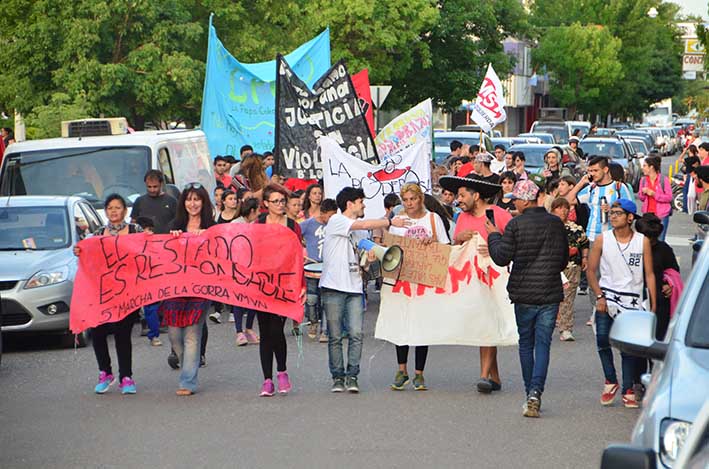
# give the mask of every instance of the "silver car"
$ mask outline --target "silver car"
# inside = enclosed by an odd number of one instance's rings
[[[50,332],[63,334],[66,345],[72,345],[75,337],[69,333],[69,310],[77,264],[73,251],[75,244],[100,226],[100,218],[95,209],[85,200],[79,197],[53,196],[13,196],[0,198],[0,322],[3,333]],[[85,346],[86,335],[78,335],[79,346]]]
[[[645,375],[642,380],[647,387],[642,410],[632,434],[632,444],[636,447],[654,450],[656,466],[669,468],[674,467],[680,451],[687,440],[691,427],[703,405],[709,400],[709,243],[705,243],[695,265],[670,324],[666,342],[654,340],[655,314],[643,311],[628,311],[617,317],[610,333],[610,340],[613,345],[626,353],[655,360],[651,376]],[[637,467],[632,464],[625,464],[625,468]],[[609,448],[607,452],[625,450]]]

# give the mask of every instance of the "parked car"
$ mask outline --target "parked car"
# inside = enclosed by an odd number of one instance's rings
[[[697,226],[695,239],[692,244],[692,265],[694,265],[701,250],[709,234],[709,211],[699,211],[694,213],[693,217],[693,221]]]
[[[553,134],[549,133],[535,132],[528,133],[522,133],[517,136],[521,137],[538,140],[537,144],[538,143],[552,144],[552,145],[556,143],[555,139]],[[533,143],[532,141],[528,143]]]
[[[581,135],[578,137],[580,138],[588,134],[592,124],[588,121],[565,121],[570,126],[572,135],[576,130],[580,130]]]
[[[621,130],[616,133],[619,136],[623,138],[633,137],[634,138],[642,138],[648,148],[649,152],[646,156],[654,155],[659,154],[655,146],[654,138],[652,136],[647,130],[643,129],[629,129],[627,130]]]
[[[476,125],[459,125],[455,127],[454,131],[459,132],[457,131],[468,132],[480,132],[481,130],[480,126]],[[494,137],[501,137],[502,133],[498,130],[493,129],[488,134]]]
[[[471,146],[480,144],[480,133],[476,132],[461,132],[455,131],[453,132],[445,131],[434,133],[434,161],[438,164],[443,164],[448,156],[450,155],[450,143],[454,140],[458,140],[463,144],[467,144]],[[483,141],[485,148],[491,150],[492,152],[493,146],[491,139],[485,134],[483,134]]]
[[[596,131],[595,136],[603,137],[607,136],[611,136],[615,135],[616,131],[616,129],[612,128],[597,128]]]
[[[709,295],[709,245],[704,245],[690,276],[669,327],[665,341],[655,340],[655,314],[645,311],[626,311],[616,317],[610,333],[610,341],[613,346],[628,354],[653,360],[652,374],[643,376],[642,380],[647,388],[643,401],[643,408],[632,433],[631,442],[634,446],[653,450],[656,460],[654,465],[642,467],[675,467],[682,448],[688,440],[693,424],[703,406],[709,399]]]
[[[579,146],[587,157],[600,156],[604,156],[610,158],[614,162],[620,164],[624,168],[626,176],[626,180],[636,192],[639,186],[639,182],[642,175],[641,164],[641,157],[635,153],[627,142],[623,139],[619,137],[588,137],[581,140]]]
[[[90,203],[82,198],[70,196],[15,196],[0,198],[0,291],[2,310],[2,333],[19,333],[48,332],[62,334],[67,347],[74,343],[74,337],[69,331],[69,313],[74,280],[77,268],[77,259],[72,250],[76,243],[101,226],[100,216]],[[86,333],[78,336],[79,345],[84,346],[88,337]]]
[[[572,125],[567,121],[535,121],[532,125],[530,132],[537,133],[550,133],[554,135],[555,142],[559,144],[567,144],[569,138],[572,134]]]

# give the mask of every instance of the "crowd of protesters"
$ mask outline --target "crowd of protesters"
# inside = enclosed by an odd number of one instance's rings
[[[562,342],[573,342],[574,300],[590,288],[595,311],[589,322],[594,328],[603,377],[599,400],[602,405],[611,405],[620,389],[625,407],[639,407],[643,390],[639,378],[649,364],[635,357],[622,355],[622,386],[618,384],[608,339],[611,322],[625,309],[646,307],[658,315],[657,338],[664,337],[680,283],[675,255],[664,240],[669,222],[671,195],[668,178],[660,173],[660,158],[645,158],[638,196],[640,211],[621,168],[607,158],[584,155],[575,139],[566,148],[554,148],[545,155],[545,167],[538,175],[525,168],[525,154],[496,145],[493,152],[453,141],[446,164],[431,166],[433,196],[412,183],[384,197],[385,218],[364,220],[365,196],[361,189],[343,188],[334,199],[325,198],[322,184],[315,180],[286,180],[275,172],[273,153],[256,154],[247,144],[238,156],[216,156],[213,161],[217,188],[211,195],[197,182],[184,187],[178,201],[164,193],[162,173],[150,170],[145,176],[146,192],[134,204],[129,223],[125,223],[126,202],[114,194],[106,200],[108,222],[98,235],[123,235],[144,230],[180,236],[182,232],[199,233],[218,223],[278,223],[292,230],[303,242],[306,277],[304,293],[305,324],[293,324],[293,334],[306,334],[314,342],[326,343],[333,392],[359,392],[358,378],[363,344],[363,321],[369,280],[381,288],[381,276],[372,251],[361,259],[356,247],[359,239],[369,238],[381,244],[384,231],[430,243],[461,244],[478,235],[485,243],[478,253],[511,270],[507,289],[514,308],[519,336],[519,356],[526,394],[523,416],[539,417],[549,363],[551,341],[556,329]],[[181,370],[177,395],[191,395],[197,390],[199,366],[206,366],[207,316],[213,323],[235,322],[235,346],[259,345],[264,381],[259,395],[287,394],[293,386],[287,368],[286,318],[266,312],[215,303],[199,298],[176,298],[142,308],[151,344],[159,347],[160,322],[167,327],[171,348],[168,363]],[[96,393],[106,392],[114,381],[105,335],[115,333],[121,392],[136,393],[131,368],[130,328],[138,312],[119,323],[98,327],[93,344],[100,372]],[[686,197],[694,196],[700,209],[709,208],[709,142],[688,149],[685,164],[690,188]],[[410,384],[418,392],[428,389],[423,374],[429,347],[417,343],[414,349],[414,379],[409,379],[407,345],[396,345],[397,366],[390,389],[402,391]],[[503,388],[496,347],[480,347],[480,376],[476,386],[480,393],[493,393]],[[586,166],[583,176],[577,179],[567,166],[568,161]],[[364,259],[371,274],[361,275]],[[275,356],[277,380],[272,379]],[[257,318],[260,337],[253,327]],[[494,224],[485,214],[494,213]]]

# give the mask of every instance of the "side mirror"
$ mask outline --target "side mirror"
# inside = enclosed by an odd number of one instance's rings
[[[668,344],[661,342],[655,340],[656,318],[655,314],[645,311],[631,310],[622,313],[616,317],[610,332],[610,343],[621,351],[639,357],[659,360],[663,360],[667,352]]]
[[[617,444],[611,445],[604,450],[601,463],[601,469],[656,469],[656,457],[655,452],[649,448],[632,447],[634,446]]]
[[[636,159],[641,159],[645,158],[646,155],[644,153],[640,152],[636,153]]]
[[[693,218],[693,222],[697,224],[709,224],[709,212],[707,211],[699,211],[694,213]]]

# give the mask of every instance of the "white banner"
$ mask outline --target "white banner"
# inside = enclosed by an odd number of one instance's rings
[[[402,151],[422,141],[427,142],[428,158],[431,159],[432,137],[432,100],[429,98],[407,111],[399,115],[385,126],[375,138],[375,143],[379,157],[381,161],[386,161]]]
[[[410,182],[419,184],[425,193],[430,193],[431,186],[430,167],[430,144],[423,141],[407,149],[391,158],[385,163],[378,165],[373,165],[352,156],[345,152],[336,141],[329,137],[322,136],[319,141],[323,163],[323,177],[325,197],[335,199],[341,189],[348,186],[363,189],[365,194],[365,218],[380,218],[385,215],[383,199],[389,192],[398,194],[403,185]]]
[[[380,308],[374,337],[400,345],[443,345],[498,346],[517,345],[518,336],[514,311],[506,290],[509,275],[505,267],[496,266],[489,257],[480,256],[477,251],[478,243],[486,243],[479,235],[460,246],[453,246],[449,260],[449,271],[445,289],[438,289],[408,282],[398,281],[395,286],[382,285]]]
[[[490,63],[488,68],[476,100],[472,108],[471,117],[485,132],[488,132],[498,124],[506,120],[505,102],[503,89],[499,78],[493,69]]]

